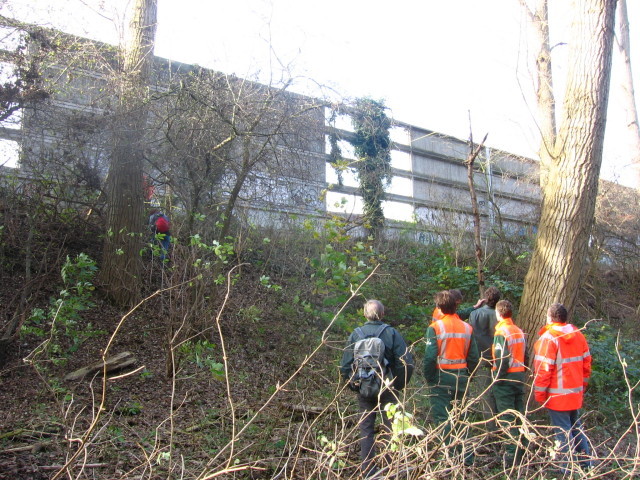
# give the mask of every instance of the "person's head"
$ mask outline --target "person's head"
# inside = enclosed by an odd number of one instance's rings
[[[484,294],[484,298],[486,301],[486,305],[494,309],[501,296],[500,291],[495,287],[490,287],[485,290]]]
[[[377,321],[381,320],[384,316],[384,306],[380,301],[371,299],[366,302],[363,309],[365,318],[369,321]]]
[[[496,313],[502,319],[507,318],[511,318],[513,313],[513,307],[511,303],[507,300],[501,300],[497,302],[495,307]]]
[[[462,292],[458,289],[452,289],[448,291],[452,294],[458,305],[462,303],[463,297]]]
[[[566,323],[568,315],[566,308],[560,303],[554,303],[547,309],[547,322],[562,323]]]
[[[458,305],[455,297],[450,290],[447,290],[436,293],[434,297],[435,304],[441,310],[443,314],[454,314],[456,311]]]

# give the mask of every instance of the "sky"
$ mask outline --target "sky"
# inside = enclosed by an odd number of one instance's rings
[[[295,90],[312,95],[332,95],[336,98],[369,97],[386,102],[391,116],[397,120],[464,139],[468,139],[471,128],[476,141],[488,133],[487,145],[535,158],[539,142],[534,120],[535,106],[532,101],[533,79],[529,66],[531,43],[528,38],[526,19],[517,0],[325,0],[321,2],[306,0],[158,0],[158,24],[155,55],[267,81],[284,70],[296,79]],[[130,0],[0,0],[0,13],[55,26],[73,33],[115,43],[122,37],[124,12]],[[625,136],[625,113],[621,106],[619,60],[615,54],[602,176],[629,185],[629,144]],[[628,2],[636,93],[640,96],[640,26],[633,21],[640,18],[640,1],[632,0]],[[567,1],[551,0],[550,17],[552,44],[565,42],[567,13],[553,9]],[[566,70],[562,64],[566,46],[554,47],[554,72],[560,79]]]

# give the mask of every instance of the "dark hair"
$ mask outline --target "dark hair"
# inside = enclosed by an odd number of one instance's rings
[[[457,302],[455,297],[449,290],[445,290],[435,294],[434,299],[436,306],[445,314],[455,314],[457,307]]]
[[[501,300],[496,303],[495,308],[502,318],[511,318],[513,313],[513,306],[510,301],[506,300]]]
[[[449,291],[453,296],[456,301],[456,302],[461,303],[463,299],[463,296],[461,290],[457,289],[450,289]]]
[[[490,287],[485,290],[484,297],[486,304],[493,309],[501,297],[500,291],[495,287]]]
[[[560,303],[554,303],[548,308],[547,315],[555,322],[562,323],[566,323],[568,315],[566,308]]]

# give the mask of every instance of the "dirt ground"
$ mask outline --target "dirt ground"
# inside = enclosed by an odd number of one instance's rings
[[[106,382],[106,400],[101,412],[102,378],[98,376],[76,381],[63,380],[66,374],[99,361],[109,338],[124,314],[96,295],[96,307],[82,313],[83,321],[103,333],[88,339],[62,362],[47,361],[32,353],[44,339],[31,335],[18,339],[5,354],[5,362],[0,371],[0,479],[51,479],[83,442],[90,442],[89,455],[78,459],[77,464],[86,466],[82,478],[147,478],[152,469],[158,471],[158,477],[166,478],[169,466],[163,469],[162,460],[168,458],[169,444],[173,444],[172,458],[184,458],[184,468],[196,477],[227,442],[232,428],[240,428],[260,408],[279,382],[283,382],[298,366],[305,347],[299,340],[309,328],[302,319],[298,324],[266,315],[249,320],[223,315],[221,319],[229,370],[229,384],[233,405],[227,399],[227,383],[209,371],[208,356],[222,363],[222,343],[214,327],[204,337],[209,347],[198,356],[177,348],[178,366],[174,382],[167,375],[167,344],[169,320],[158,313],[166,299],[156,298],[127,318],[110,348],[109,355],[130,351],[136,359],[135,373],[115,372],[110,377],[124,375]],[[290,390],[280,392],[246,433],[248,444],[242,444],[247,460],[280,456],[296,406],[311,401],[318,390],[317,385],[293,380]],[[330,376],[335,362],[335,352],[325,348],[320,354]],[[245,289],[239,284],[237,297],[231,296],[229,311],[241,310]],[[88,429],[100,410],[100,417],[89,435]],[[336,375],[326,379],[328,384],[337,381]],[[269,311],[265,300],[259,311]],[[252,478],[270,478],[257,472]],[[215,318],[205,319],[213,327]]]

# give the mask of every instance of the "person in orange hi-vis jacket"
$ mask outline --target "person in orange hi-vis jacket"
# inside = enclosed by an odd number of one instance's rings
[[[493,364],[492,369],[492,381],[491,392],[494,398],[498,417],[497,426],[509,432],[509,441],[505,442],[505,449],[504,466],[510,468],[521,461],[528,443],[526,436],[521,434],[521,419],[525,412],[525,374],[527,361],[525,333],[513,322],[513,305],[507,300],[499,300],[495,306],[495,312],[497,320],[491,351]],[[519,412],[522,416],[517,416],[512,412]]]
[[[437,307],[445,314],[442,319],[433,321],[427,329],[425,336],[425,354],[423,358],[423,373],[429,389],[428,396],[431,407],[431,415],[435,424],[442,427],[442,434],[445,445],[451,444],[453,439],[468,434],[466,423],[467,408],[464,403],[470,375],[474,372],[479,360],[479,355],[471,326],[460,319],[456,313],[457,301],[451,291],[445,290],[436,294],[434,299]],[[473,449],[463,441],[463,445],[455,445],[453,453],[462,455],[465,465],[472,465],[474,460]],[[451,410],[459,414],[450,415]]]
[[[453,295],[456,300],[457,305],[456,310],[456,314],[463,320],[468,320],[470,316],[471,312],[481,307],[487,301],[481,297],[474,306],[462,309],[457,308],[463,302],[463,296],[461,290],[457,289],[452,289],[448,291]],[[444,316],[444,314],[439,307],[436,306],[433,311],[432,316],[432,321],[441,320]]]
[[[591,447],[580,422],[580,409],[583,404],[583,397],[591,372],[591,357],[588,344],[580,330],[573,325],[567,323],[567,310],[561,303],[553,303],[547,311],[547,324],[540,330],[540,337],[534,345],[535,358],[534,363],[535,378],[534,383],[535,399],[545,407],[549,415],[560,451],[560,469],[563,473],[569,471],[575,454],[583,470],[591,467]]]

